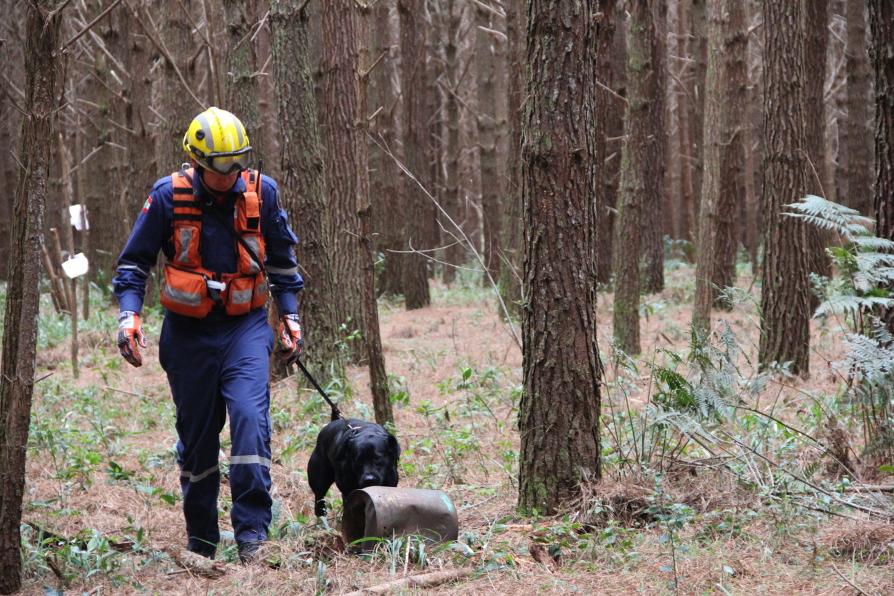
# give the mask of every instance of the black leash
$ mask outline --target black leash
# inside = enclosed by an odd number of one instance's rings
[[[333,418],[340,418],[347,423],[347,418],[343,415],[339,409],[329,398],[304,365],[299,358],[295,361],[308,380],[321,395],[327,403],[332,408]],[[349,423],[348,427],[352,427]]]

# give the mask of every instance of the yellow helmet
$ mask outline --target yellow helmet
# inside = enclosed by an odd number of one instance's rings
[[[211,107],[194,118],[183,139],[183,148],[200,166],[223,175],[237,173],[249,168],[252,158],[252,150],[244,126],[232,113],[215,107]]]

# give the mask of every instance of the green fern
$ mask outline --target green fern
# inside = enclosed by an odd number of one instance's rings
[[[874,224],[874,220],[860,215],[857,211],[813,195],[809,195],[797,203],[788,205],[794,212],[786,214],[841,236],[843,246],[826,249],[841,274],[835,285],[827,286],[830,292],[816,310],[815,316],[826,316],[834,314],[852,314],[855,320],[867,313],[879,313],[894,307],[894,298],[890,289],[894,284],[894,242],[874,236],[870,229]]]
[[[738,340],[728,324],[724,323],[724,328],[719,337],[718,346],[709,342],[705,335],[692,329],[690,335],[690,352],[687,360],[694,366],[691,373],[696,379],[691,382],[673,368],[655,365],[651,368],[658,388],[653,400],[667,410],[688,415],[700,420],[711,420],[719,422],[730,418],[739,399],[739,385],[741,377],[736,366],[739,349]],[[671,357],[674,367],[682,363],[682,358],[670,352],[664,352]]]
[[[870,335],[851,334],[844,343],[848,351],[845,360],[838,364],[838,368],[852,379],[854,404],[863,422],[865,431],[865,442],[864,453],[868,455],[882,455],[890,459],[894,454],[894,339],[878,318],[873,318]]]

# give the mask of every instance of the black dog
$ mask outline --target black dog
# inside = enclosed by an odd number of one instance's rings
[[[397,465],[400,453],[399,442],[380,425],[355,419],[339,419],[333,411],[333,420],[320,431],[315,448],[310,457],[308,465],[308,481],[315,497],[315,516],[326,516],[325,496],[334,481],[344,499],[354,490],[374,486],[396,487],[398,483]]]

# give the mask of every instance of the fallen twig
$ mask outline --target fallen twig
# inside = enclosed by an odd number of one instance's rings
[[[852,588],[856,590],[857,592],[863,596],[870,596],[869,594],[860,588],[856,585],[850,580],[840,571],[838,569],[835,564],[830,562],[831,565],[836,574]]]
[[[469,569],[456,569],[458,570],[434,572],[411,576],[344,594],[343,596],[363,596],[369,594],[382,594],[390,592],[393,588],[420,588],[431,587],[454,581],[464,579],[472,575],[473,570]]]

